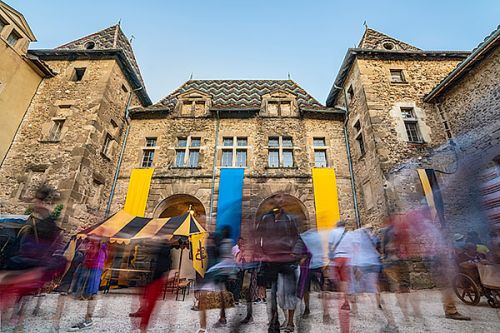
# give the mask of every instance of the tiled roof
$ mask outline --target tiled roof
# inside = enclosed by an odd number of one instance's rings
[[[176,90],[149,108],[147,109],[165,109],[169,111],[173,110],[177,102],[177,96],[190,90],[197,90],[210,95],[212,99],[212,108],[217,109],[252,109],[261,107],[262,99],[263,95],[279,90],[284,90],[290,92],[296,96],[299,108],[304,109],[316,109],[321,110],[326,108],[310,95],[302,88],[292,80],[189,80]]]
[[[139,67],[135,58],[132,47],[130,43],[118,24],[112,26],[102,30],[57,47],[56,50],[72,50],[85,49],[86,44],[89,42],[95,43],[94,50],[98,50],[121,49],[144,87],[144,84]]]
[[[430,93],[425,96],[424,101],[431,101],[445,91],[448,87],[452,85],[478,62],[482,60],[490,49],[496,49],[500,44],[500,24],[493,32],[486,37],[484,39],[475,49],[473,49],[470,55],[456,66],[439,84],[434,87]]]
[[[417,51],[421,50],[409,44],[403,42],[380,32],[370,28],[366,28],[365,32],[362,37],[358,46],[358,48],[367,49],[385,49],[383,45],[387,42],[394,44],[395,50]]]

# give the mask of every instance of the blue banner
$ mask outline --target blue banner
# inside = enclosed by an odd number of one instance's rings
[[[240,230],[242,214],[242,202],[244,170],[243,168],[222,168],[220,174],[218,201],[216,224],[216,228],[219,232],[223,226],[228,225],[231,229],[231,238],[236,242],[240,235]]]

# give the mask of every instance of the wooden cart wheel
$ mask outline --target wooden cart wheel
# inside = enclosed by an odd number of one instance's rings
[[[468,305],[477,305],[480,300],[480,296],[481,296],[479,287],[473,279],[467,275],[460,273],[454,278],[453,285],[453,289],[458,298],[463,302]]]
[[[488,303],[491,307],[496,308],[500,308],[500,291],[498,290],[493,290],[489,289],[490,297],[488,297]]]

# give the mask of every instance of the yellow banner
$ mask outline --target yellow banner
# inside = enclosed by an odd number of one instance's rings
[[[432,190],[432,188],[425,169],[417,169],[418,174],[423,188],[426,200],[431,212],[431,217],[433,221],[436,221],[437,213],[436,206],[434,200],[434,196]]]
[[[142,169],[133,169],[130,177],[127,195],[124,208],[124,211],[135,216],[144,217],[152,176],[155,168],[144,168]]]
[[[336,179],[334,168],[313,168],[312,171],[314,195],[316,214],[316,222],[318,230],[334,228],[336,223],[340,218],[340,213],[338,199]]]
[[[208,232],[202,232],[204,233],[194,234],[190,236],[191,242],[191,246],[193,261],[193,266],[196,271],[203,277],[208,263],[208,256],[206,250],[206,241],[208,237]]]

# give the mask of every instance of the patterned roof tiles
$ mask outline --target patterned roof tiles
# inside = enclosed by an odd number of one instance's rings
[[[212,108],[217,109],[252,109],[261,107],[262,100],[262,96],[268,93],[280,90],[284,90],[296,95],[298,106],[302,109],[322,109],[326,108],[292,80],[189,80],[176,90],[148,109],[166,109],[170,111],[174,108],[177,102],[177,96],[191,90],[198,90],[211,96],[212,100]]]

